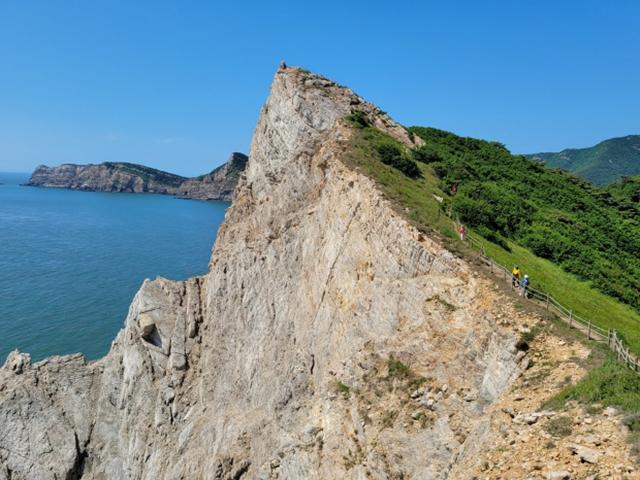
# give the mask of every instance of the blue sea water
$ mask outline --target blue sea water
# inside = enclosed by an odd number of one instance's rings
[[[0,366],[10,350],[17,348],[31,354],[34,361],[49,355],[82,352],[91,360],[104,355],[124,321],[130,302],[144,279],[159,276],[178,280],[206,272],[212,246],[228,203],[181,200],[163,195],[83,192],[18,186],[28,178],[28,174],[0,174]]]

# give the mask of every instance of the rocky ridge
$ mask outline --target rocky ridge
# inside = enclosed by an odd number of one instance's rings
[[[145,281],[133,302],[124,325],[105,358],[89,364],[80,355],[50,358],[32,365],[27,354],[12,353],[0,373],[0,479],[162,479],[185,478],[230,479],[419,478],[424,479],[469,478],[469,472],[483,468],[484,448],[502,438],[492,412],[529,364],[518,325],[501,319],[515,311],[509,299],[469,265],[399,217],[371,180],[340,161],[352,132],[345,118],[356,105],[376,126],[410,147],[414,144],[403,128],[345,87],[297,68],[280,68],[276,74],[253,137],[249,161],[217,237],[208,274],[181,282],[160,279]],[[516,316],[523,325],[536,323],[536,318],[524,313]]]
[[[38,166],[29,180],[25,185],[52,188],[63,188],[88,191],[168,194],[183,198],[230,201],[239,178],[246,165],[248,159],[246,155],[234,151],[226,163],[207,174],[191,178],[184,177],[137,164],[108,162],[97,165],[90,164],[86,165],[66,164],[54,167]]]

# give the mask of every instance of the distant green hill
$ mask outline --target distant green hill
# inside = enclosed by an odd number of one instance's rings
[[[597,185],[606,185],[623,176],[640,175],[640,135],[630,135],[606,140],[590,148],[574,149],[568,149],[555,153],[550,152],[530,154],[526,157],[540,160],[550,167],[557,167],[574,173]]]

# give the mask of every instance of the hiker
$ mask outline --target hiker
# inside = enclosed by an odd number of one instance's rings
[[[516,288],[519,284],[520,282],[521,272],[518,266],[516,264],[512,270],[512,288]]]
[[[460,236],[460,238],[463,242],[465,239],[465,235],[466,231],[464,225],[461,224],[458,231]]]
[[[525,298],[528,298],[528,293],[529,279],[528,275],[524,275],[524,277],[521,283],[521,296]]]

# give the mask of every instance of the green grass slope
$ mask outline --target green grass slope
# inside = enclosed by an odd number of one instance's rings
[[[526,155],[530,158],[541,160],[548,166],[560,168],[574,173],[597,185],[606,185],[624,176],[640,175],[640,135],[630,135],[624,137],[609,139],[589,148],[577,149],[566,149],[558,153],[549,152]]]
[[[519,264],[532,278],[532,286],[547,291],[570,309],[604,327],[618,330],[634,351],[640,354],[640,227],[637,209],[631,210],[611,194],[567,173],[547,168],[535,161],[512,155],[499,143],[460,137],[451,133],[429,128],[413,127],[409,131],[425,140],[425,146],[415,150],[408,149],[372,126],[357,112],[349,117],[354,133],[345,160],[376,181],[384,193],[411,222],[424,231],[437,232],[450,248],[464,254],[465,247],[457,239],[449,214],[460,218],[470,229],[484,238],[488,256],[505,265]],[[451,186],[456,184],[456,192],[452,195]]]

